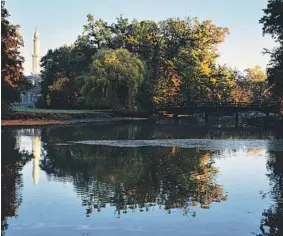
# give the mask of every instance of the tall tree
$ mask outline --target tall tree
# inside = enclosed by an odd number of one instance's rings
[[[88,71],[88,65],[81,65],[82,56],[78,50],[75,45],[68,46],[66,45],[54,50],[49,50],[46,55],[42,58],[41,62],[42,70],[41,72],[43,81],[41,85],[42,87],[42,93],[46,106],[49,106],[59,108],[73,107],[77,108],[83,105],[84,101],[80,95],[75,85],[74,80],[76,77]],[[58,99],[58,94],[59,90],[62,102],[56,102]],[[62,78],[68,81],[67,83],[62,83]]]
[[[9,15],[8,11],[5,7],[5,1],[1,0],[1,60],[2,64],[1,73],[1,87],[2,85],[1,98],[2,104],[9,104],[12,102],[19,100],[19,93],[21,85],[24,85],[23,66],[24,58],[20,54],[19,49],[24,46],[23,39],[19,32],[19,25],[14,25],[10,23],[8,19]]]
[[[283,94],[283,0],[268,0],[267,8],[263,10],[265,15],[261,18],[259,22],[263,25],[263,35],[269,34],[278,42],[279,46],[271,51],[267,52],[271,54],[271,59],[269,64],[267,70],[268,81],[272,89],[272,95],[276,98],[281,97],[282,100]]]

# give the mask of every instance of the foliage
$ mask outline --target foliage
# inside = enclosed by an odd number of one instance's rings
[[[70,82],[68,78],[63,77],[61,78],[57,78],[53,83],[53,84],[48,87],[48,90],[49,92],[47,96],[47,105],[56,108],[64,107],[68,107],[71,94],[70,86]]]
[[[115,109],[122,106],[129,109],[133,109],[136,104],[136,96],[139,88],[144,78],[144,68],[142,62],[135,56],[124,49],[118,49],[114,50],[111,49],[101,50],[94,56],[92,67],[90,73],[78,78],[84,82],[78,81],[83,84],[81,91],[82,95],[86,98],[87,103],[91,105],[94,103],[100,103]]]
[[[96,19],[91,15],[87,15],[87,22],[83,27],[83,32],[72,46],[65,46],[50,52],[42,59],[43,75],[43,97],[47,101],[48,88],[59,78],[66,77],[70,82],[65,97],[69,94],[77,94],[67,106],[71,107],[78,100],[77,104],[98,108],[107,107],[119,108],[124,107],[132,108],[137,106],[142,109],[151,109],[157,106],[162,106],[172,104],[178,105],[189,102],[224,101],[242,101],[251,102],[263,100],[261,96],[266,90],[264,79],[266,73],[257,67],[253,68],[244,75],[226,66],[217,65],[218,51],[218,45],[222,43],[229,32],[228,28],[216,26],[210,20],[200,21],[196,18],[171,18],[158,22],[147,20],[140,21],[134,20],[130,21],[122,16],[118,17],[114,23],[110,25],[101,19]],[[129,73],[132,63],[126,64],[115,60],[116,54],[120,50],[126,51],[141,61],[143,68],[141,75],[145,79],[137,79],[137,73],[133,81],[140,81],[139,83],[130,85],[134,88],[133,95],[127,94],[129,91],[126,85],[117,84],[115,77],[121,78],[120,73]],[[133,100],[128,100],[129,96],[133,96]],[[117,86],[122,86],[119,90]]]
[[[261,100],[268,99],[268,95],[266,90],[268,89],[267,84],[267,76],[265,72],[265,71],[262,70],[260,66],[254,66],[256,67],[246,69],[246,74],[247,72],[246,79],[247,80],[246,82],[248,85],[253,95],[253,101],[261,102],[259,101]]]
[[[264,14],[264,16],[260,19],[259,23],[263,24],[263,34],[268,34],[281,43],[283,40],[283,1],[281,0],[268,0],[267,7],[267,8],[263,10]]]
[[[68,46],[66,45],[54,50],[49,50],[46,55],[42,58],[41,63],[43,70],[41,71],[42,75],[42,94],[45,101],[45,105],[50,106],[54,108],[75,108],[80,107],[84,104],[84,100],[79,94],[74,82],[74,78],[84,72],[84,70],[78,62],[78,54],[77,50],[74,45]],[[62,78],[69,81],[63,83]],[[58,103],[59,96],[62,101]]]
[[[19,25],[13,25],[8,21],[9,14],[5,6],[4,0],[1,0],[1,65],[2,63],[1,72],[1,82],[2,90],[1,98],[2,102],[8,104],[15,101],[19,100],[19,93],[21,85],[25,85],[25,81],[23,75],[23,66],[24,58],[20,54],[19,49],[24,46],[23,39],[19,32]]]
[[[263,10],[265,15],[259,21],[263,26],[263,35],[269,34],[278,42],[279,46],[271,51],[267,50],[265,51],[271,55],[271,59],[269,64],[267,70],[268,81],[271,88],[272,94],[275,99],[279,97],[283,97],[283,0],[268,0],[267,8]]]

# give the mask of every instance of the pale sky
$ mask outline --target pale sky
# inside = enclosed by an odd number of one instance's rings
[[[173,17],[183,18],[188,16],[193,17],[197,17],[201,20],[209,19],[215,24],[219,26],[224,26],[230,28],[230,34],[225,41],[220,47],[220,56],[219,63],[228,65],[243,70],[247,68],[259,65],[265,68],[270,58],[262,55],[263,48],[272,48],[275,44],[271,37],[262,37],[262,27],[258,22],[263,14],[262,9],[266,8],[267,0],[138,0],[33,0],[6,0],[6,6],[11,16],[10,20],[13,24],[17,24],[21,25],[21,33],[25,42],[25,46],[22,52],[26,60],[24,66],[25,74],[30,74],[32,67],[32,62],[33,34],[37,25],[40,37],[41,51],[41,56],[45,55],[48,49],[54,49],[63,45],[73,43],[81,32],[86,21],[87,14],[92,14],[97,18],[101,18],[111,24],[121,14],[131,20],[134,18],[141,20],[148,19],[158,21]]]

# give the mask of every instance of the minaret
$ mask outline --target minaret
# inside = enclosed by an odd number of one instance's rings
[[[37,29],[37,27],[34,34],[33,44],[34,43],[33,61],[33,65],[32,74],[36,76],[37,75],[39,75],[40,71],[40,59],[41,61],[40,54],[40,40],[39,35]]]

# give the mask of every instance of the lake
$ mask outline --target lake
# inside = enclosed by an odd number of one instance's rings
[[[37,128],[2,128],[2,159],[1,174],[2,203],[1,218],[3,235],[11,236],[56,235],[168,235],[220,236],[235,235],[283,235],[283,133],[275,131],[247,128],[214,128],[193,126],[181,124],[157,124],[147,121],[123,121],[107,123],[82,125],[56,126]]]

